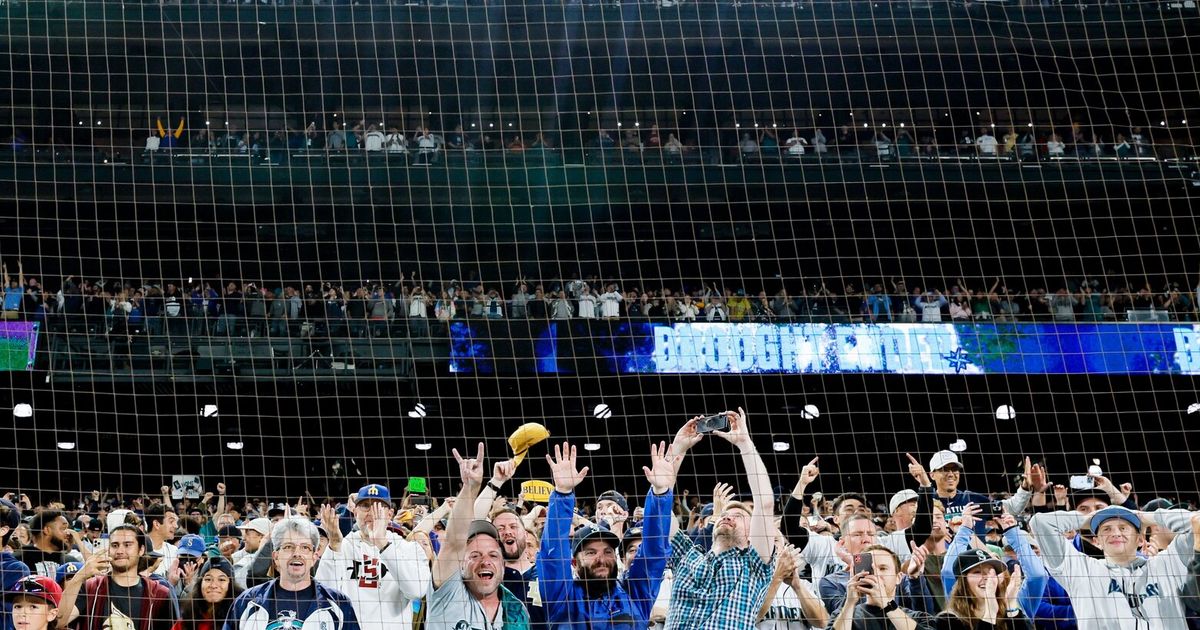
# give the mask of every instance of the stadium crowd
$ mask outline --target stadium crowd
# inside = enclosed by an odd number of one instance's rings
[[[364,118],[353,124],[335,116],[329,129],[320,129],[315,121],[303,128],[289,124],[279,128],[244,129],[235,122],[225,122],[221,128],[205,126],[189,133],[185,119],[173,130],[160,123],[145,136],[123,140],[113,137],[109,148],[77,128],[65,137],[37,137],[21,129],[15,130],[7,144],[17,155],[59,161],[102,159],[122,160],[126,152],[145,162],[174,156],[195,159],[243,157],[280,165],[298,157],[340,157],[427,166],[451,159],[480,159],[495,155],[534,157],[562,156],[565,139],[573,137],[576,154],[587,159],[630,164],[681,163],[689,161],[758,162],[834,159],[845,161],[962,157],[1027,161],[1058,159],[1114,159],[1192,157],[1196,153],[1190,136],[1179,137],[1164,126],[1152,130],[1149,126],[1085,125],[1077,121],[1062,125],[983,125],[979,119],[935,125],[848,123],[822,128],[770,123],[732,122],[720,129],[669,129],[654,123],[572,131],[524,130],[511,123],[447,123],[437,131],[425,119],[409,132],[385,121],[371,122]]]
[[[537,423],[524,424],[509,439],[514,455],[493,457],[488,479],[483,443],[466,456],[454,451],[462,490],[441,502],[415,491],[397,499],[380,479],[343,499],[282,504],[232,500],[224,484],[195,500],[180,500],[164,485],[159,496],[109,497],[97,491],[67,500],[11,494],[0,502],[5,627],[20,630],[73,629],[270,630],[609,628],[958,630],[963,629],[1182,629],[1197,627],[1200,514],[1168,498],[1148,498],[1140,507],[1131,484],[1117,485],[1097,468],[1063,486],[1029,458],[1009,491],[988,495],[966,489],[968,465],[952,450],[933,453],[926,463],[909,453],[896,472],[911,477],[881,506],[852,490],[832,499],[810,490],[823,481],[817,457],[804,466],[791,491],[779,486],[756,449],[747,414],[740,409],[687,421],[670,442],[651,443],[642,472],[648,489],[641,500],[610,490],[585,498],[575,492],[601,458],[583,462],[569,442],[545,446],[552,481],[514,484],[522,459],[549,434]],[[708,502],[675,487],[681,464],[697,448],[740,463],[718,464],[726,472]]]
[[[639,286],[573,273],[570,279],[484,283],[473,270],[465,280],[428,281],[402,273],[398,281],[340,283],[172,280],[131,282],[67,277],[58,286],[46,287],[18,261],[15,275],[4,264],[0,269],[5,282],[2,318],[40,321],[46,331],[119,336],[320,336],[383,337],[402,334],[424,335],[460,319],[520,319],[539,320],[648,318],[660,321],[759,322],[1023,322],[1197,321],[1197,292],[1173,278],[1156,287],[1150,281],[1128,281],[1115,276],[1070,278],[1051,285],[1031,281],[1025,288],[1010,287],[1000,279],[972,284],[961,278],[944,288],[898,279],[843,283],[834,289],[821,282],[791,283],[800,290],[729,283],[661,282]]]

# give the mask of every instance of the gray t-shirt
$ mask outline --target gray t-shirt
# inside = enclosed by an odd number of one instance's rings
[[[427,608],[424,626],[430,630],[499,630],[504,627],[503,606],[498,609],[494,620],[489,621],[485,612],[480,604],[469,592],[464,584],[461,569],[450,577],[438,588],[430,590],[427,599]]]

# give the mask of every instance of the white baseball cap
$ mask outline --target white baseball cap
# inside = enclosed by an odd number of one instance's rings
[[[953,464],[957,466],[961,469],[962,465],[956,453],[949,450],[940,450],[931,457],[929,464],[929,472],[938,471],[948,465]]]
[[[894,494],[889,501],[888,506],[889,510],[889,514],[894,514],[899,507],[904,504],[918,499],[918,493],[911,489],[905,489]]]
[[[272,523],[269,519],[261,517],[257,518],[237,527],[243,531],[252,530],[265,536],[270,534]]]

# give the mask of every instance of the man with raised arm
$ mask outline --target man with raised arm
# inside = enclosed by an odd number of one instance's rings
[[[474,504],[483,483],[484,445],[479,443],[476,458],[465,459],[454,449],[453,453],[458,463],[463,486],[449,516],[445,532],[441,538],[441,547],[432,569],[432,589],[428,596],[425,626],[431,630],[454,630],[484,628],[503,628],[507,630],[525,630],[530,627],[526,605],[502,585],[505,563],[499,534],[494,526],[486,520],[473,520]]]
[[[330,543],[321,556],[315,576],[317,581],[342,591],[352,602],[362,630],[405,630],[412,627],[412,601],[425,596],[430,577],[429,562],[421,546],[389,531],[388,526],[395,514],[388,487],[378,484],[368,484],[359,490],[353,512],[358,529],[342,539],[336,520],[322,520],[330,534]]]
[[[553,627],[574,630],[595,630],[611,628],[646,627],[662,581],[668,554],[667,536],[671,526],[672,492],[679,464],[688,447],[679,445],[678,455],[671,454],[665,442],[651,448],[651,467],[642,467],[651,487],[646,500],[641,543],[623,579],[618,579],[617,553],[621,540],[615,533],[601,526],[583,526],[571,537],[571,523],[575,508],[574,490],[587,475],[588,468],[576,469],[576,448],[565,442],[555,447],[553,459],[548,455],[555,490],[550,496],[546,521],[538,557],[540,594],[547,619]]]
[[[737,412],[728,411],[729,427],[727,431],[714,431],[715,435],[735,446],[740,452],[753,498],[752,509],[740,502],[731,502],[718,514],[711,551],[705,553],[683,531],[673,535],[668,565],[673,572],[670,607],[666,627],[675,630],[726,628],[751,628],[754,624],[773,578],[775,526],[773,516],[774,497],[768,472],[750,436],[746,413],[740,407]],[[679,457],[704,438],[696,429],[700,417],[691,420],[679,431],[670,450],[670,457]]]
[[[1109,507],[1088,515],[1064,511],[1034,514],[1030,522],[1030,527],[1040,545],[1045,566],[1069,594],[1080,630],[1134,630],[1140,628],[1183,630],[1188,627],[1180,591],[1188,581],[1195,580],[1188,565],[1199,552],[1195,549],[1196,531],[1200,529],[1200,513],[1174,509],[1162,509],[1152,512],[1135,512],[1122,507]],[[1168,547],[1149,559],[1138,553],[1144,541],[1143,527],[1149,523],[1178,534]],[[1082,529],[1086,524],[1096,536],[1097,544],[1104,554],[1103,559],[1094,558],[1076,549],[1064,533]]]

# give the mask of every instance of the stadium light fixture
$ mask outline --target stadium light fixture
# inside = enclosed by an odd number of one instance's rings
[[[225,444],[227,449],[236,451],[240,451],[244,449],[244,442],[238,441],[230,441]]]
[[[806,404],[801,411],[801,417],[810,420],[818,418],[820,415],[820,410],[815,404]]]
[[[783,452],[789,450],[790,446],[788,442],[779,441],[775,441],[772,445],[773,450],[776,452]]]
[[[1006,404],[998,407],[995,412],[996,419],[1003,420],[1010,420],[1014,419],[1016,415],[1016,410],[1010,405]]]
[[[598,419],[607,420],[613,416],[613,410],[606,404],[602,402],[593,407],[593,416]]]
[[[76,443],[67,441],[61,441],[57,443],[57,447],[62,450],[74,450],[76,447]]]
[[[1195,413],[1200,412],[1200,402],[1196,402],[1198,403],[1193,403],[1189,405],[1186,412],[1190,415]]]
[[[30,418],[33,414],[33,409],[31,404],[27,403],[17,403],[13,409],[13,415],[17,418]]]
[[[418,401],[414,407],[414,408],[407,413],[408,417],[416,419],[425,418],[427,415],[427,410],[424,404]]]
[[[209,418],[218,417],[219,414],[217,404],[206,404],[201,407],[200,414],[201,417]]]
[[[417,443],[413,446],[418,450],[423,451],[428,451],[432,449],[432,443]]]
[[[587,442],[589,443],[584,443],[583,447],[585,451],[594,452],[600,450],[601,446],[599,443]]]

